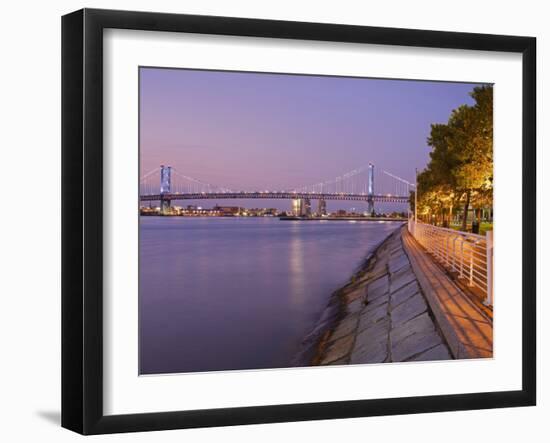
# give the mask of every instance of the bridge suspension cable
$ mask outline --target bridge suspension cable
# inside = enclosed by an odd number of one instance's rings
[[[143,182],[149,177],[156,173],[159,173],[159,169],[158,168],[154,168],[147,173],[140,177],[140,182]]]
[[[203,187],[203,190],[197,192],[233,192],[229,189],[221,186],[215,185],[193,178],[181,173],[176,169],[172,167],[172,172],[175,172],[176,175],[183,179]],[[180,184],[179,189],[186,188],[184,184],[176,182],[176,189]]]
[[[372,201],[375,197],[380,202],[382,198],[388,201],[404,201],[409,198],[411,192],[414,188],[414,184],[385,170],[375,168],[373,164],[369,164],[344,173],[336,177],[310,185],[278,191],[265,190],[261,191],[242,191],[236,192],[226,187],[211,184],[184,174],[172,167],[162,166],[146,173],[140,179],[140,194],[146,196],[160,196],[162,192],[173,194],[182,194],[182,199],[191,198],[190,194],[211,194],[223,199],[223,194],[240,195],[249,195],[254,194],[267,195],[283,194],[287,195],[298,194],[303,195],[312,194],[318,196],[315,198],[325,198],[320,196],[348,196],[353,199],[363,199]],[[165,181],[161,187],[161,179]],[[283,186],[278,189],[285,189]],[[238,198],[233,196],[228,198]]]
[[[356,181],[352,180],[352,179],[360,174],[366,172],[368,169],[368,165],[345,173],[336,177],[322,182],[293,189],[293,191],[300,192],[332,192],[336,193],[341,192],[345,192],[351,190],[358,193],[367,193],[366,185],[366,181],[364,182],[364,186]]]
[[[310,185],[292,189],[295,192],[332,193],[361,194],[369,195],[370,193],[379,195],[402,196],[408,196],[414,185],[406,180],[399,177],[384,170],[378,170],[372,165],[361,167],[345,173],[329,180]],[[369,194],[369,180],[372,179],[373,188]]]
[[[224,187],[208,183],[198,179],[191,177],[180,172],[175,168],[166,166],[166,170],[169,170],[169,177],[166,185],[171,193],[193,193],[232,192],[229,188]],[[160,194],[161,176],[163,167],[156,168],[143,175],[140,179],[140,194],[149,195],[155,195]]]

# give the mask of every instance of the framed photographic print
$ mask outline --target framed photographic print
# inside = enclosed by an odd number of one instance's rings
[[[535,38],[250,19],[84,9],[62,17],[62,169],[63,173],[62,426],[83,434],[92,434],[535,405],[536,398],[535,275],[536,246]]]

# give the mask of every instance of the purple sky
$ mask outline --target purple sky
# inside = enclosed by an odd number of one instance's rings
[[[247,73],[173,69],[140,68],[140,176],[162,164],[170,165],[185,174],[206,182],[239,190],[289,189],[323,181],[372,162],[379,168],[387,170],[405,179],[413,181],[415,168],[425,168],[430,150],[426,143],[431,123],[446,122],[452,109],[473,102],[468,94],[476,84],[460,83]]]

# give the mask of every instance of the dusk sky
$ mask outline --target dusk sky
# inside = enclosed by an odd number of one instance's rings
[[[430,131],[430,123],[446,123],[452,110],[462,104],[473,104],[469,94],[476,84],[420,81],[229,72],[174,69],[140,68],[140,176],[162,164],[173,166],[180,172],[205,182],[238,190],[288,189],[324,181],[373,162],[377,168],[384,169],[413,182],[415,168],[423,169],[428,161],[429,148],[426,141]]]

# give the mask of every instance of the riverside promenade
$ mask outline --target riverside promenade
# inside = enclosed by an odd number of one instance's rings
[[[340,315],[330,330],[326,331],[319,345],[313,364],[328,365],[441,360],[492,357],[492,316],[474,302],[408,233],[406,226],[398,229],[382,243],[364,269],[355,274],[352,281],[335,293],[340,302]]]

